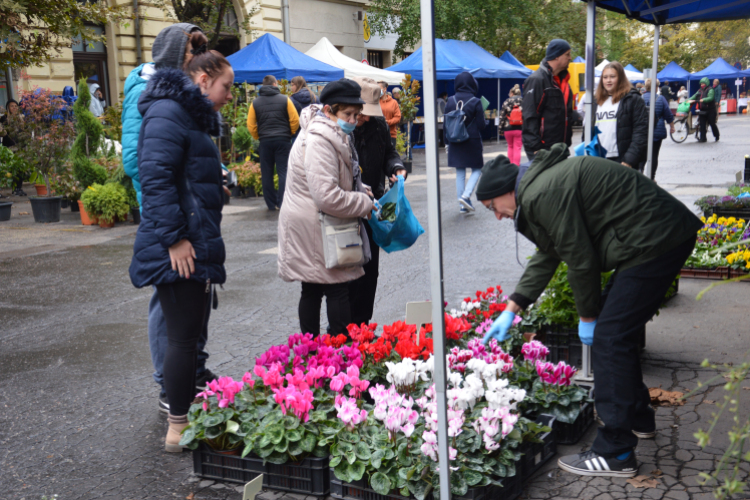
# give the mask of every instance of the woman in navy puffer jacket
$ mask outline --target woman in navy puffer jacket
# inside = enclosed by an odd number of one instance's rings
[[[460,213],[467,214],[472,214],[475,210],[471,201],[472,194],[479,180],[484,163],[481,133],[487,125],[480,97],[476,97],[478,90],[478,84],[474,76],[467,72],[461,72],[455,79],[455,95],[448,99],[445,110],[445,114],[452,112],[458,107],[458,103],[462,103],[465,116],[465,125],[470,139],[461,143],[448,143],[448,166],[456,169],[456,187]],[[471,168],[472,172],[467,184],[466,179],[466,168]]]
[[[187,425],[187,413],[194,396],[197,344],[210,298],[210,285],[223,283],[227,279],[224,267],[225,251],[220,229],[223,194],[220,155],[210,135],[219,135],[221,127],[220,108],[230,100],[234,74],[228,61],[218,52],[210,51],[193,57],[184,72],[174,69],[161,69],[151,78],[139,101],[139,111],[143,117],[138,142],[138,167],[142,190],[142,220],[137,233],[130,270],[131,280],[136,287],[155,285],[166,321],[168,342],[163,366],[165,387],[170,406],[165,451],[181,451],[180,434]]]

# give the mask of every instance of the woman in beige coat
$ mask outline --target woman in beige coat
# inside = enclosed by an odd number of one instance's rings
[[[278,270],[280,277],[286,281],[302,281],[302,291],[299,307],[300,328],[303,333],[319,334],[322,296],[326,296],[328,318],[331,334],[345,333],[350,320],[348,283],[362,276],[364,272],[361,265],[327,269],[324,256],[322,231],[319,212],[338,218],[367,218],[375,207],[369,191],[361,182],[358,160],[349,134],[354,130],[362,105],[360,85],[351,80],[344,79],[327,84],[320,96],[323,107],[312,105],[302,111],[300,134],[291,151],[287,174],[285,199],[280,212],[278,236]]]

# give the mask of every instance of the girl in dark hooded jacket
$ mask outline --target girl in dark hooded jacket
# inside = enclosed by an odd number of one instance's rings
[[[316,104],[319,102],[315,95],[307,85],[305,79],[300,76],[294,76],[290,82],[292,93],[290,97],[299,115],[303,109],[312,104]]]
[[[479,180],[484,162],[481,134],[486,125],[483,107],[480,98],[476,97],[478,90],[478,84],[475,78],[469,72],[462,72],[455,79],[455,95],[449,98],[445,110],[446,115],[461,106],[465,114],[465,125],[470,139],[460,143],[450,143],[446,136],[446,142],[448,146],[448,166],[456,169],[456,185],[460,212],[466,214],[472,214],[475,210],[471,202],[471,196]],[[467,168],[471,168],[472,172],[467,184],[465,177]]]
[[[640,92],[632,87],[625,74],[624,69],[619,62],[615,61],[605,66],[602,71],[601,81],[595,92],[596,106],[594,110],[595,126],[600,129],[599,142],[607,151],[607,158],[629,167],[637,169],[642,161],[646,158],[648,143],[648,113]]]
[[[226,278],[224,266],[225,250],[220,230],[221,212],[223,203],[222,172],[219,152],[211,137],[220,135],[221,125],[220,108],[230,100],[234,74],[228,61],[218,52],[210,51],[194,57],[183,71],[170,68],[160,69],[152,77],[140,97],[138,109],[143,117],[137,147],[138,167],[142,190],[142,221],[138,229],[130,271],[131,280],[136,287],[155,285],[166,322],[168,343],[163,366],[164,383],[169,403],[169,427],[164,450],[179,453],[181,433],[187,425],[187,413],[194,397],[198,339],[203,329],[205,316],[211,296],[211,284],[222,284]]]

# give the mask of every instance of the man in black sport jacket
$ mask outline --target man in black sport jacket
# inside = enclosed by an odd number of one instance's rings
[[[545,59],[541,62],[540,67],[524,82],[522,142],[528,159],[532,161],[539,150],[549,150],[556,142],[571,145],[572,127],[577,115],[574,110],[574,97],[569,85],[570,76],[567,69],[571,59],[570,45],[565,40],[555,39],[548,44]]]

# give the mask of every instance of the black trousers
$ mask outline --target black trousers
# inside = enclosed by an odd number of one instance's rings
[[[700,140],[703,141],[707,140],[707,127],[710,125],[712,133],[715,138],[719,138],[719,131],[718,127],[716,123],[716,115],[717,111],[715,107],[710,107],[706,110],[706,114],[699,115],[699,122]]]
[[[260,142],[259,153],[262,180],[263,196],[269,210],[274,210],[282,205],[287,172],[288,160],[292,144],[291,140],[287,139],[265,139]],[[274,165],[279,178],[279,186],[278,193],[274,186]]]
[[[365,222],[364,226],[368,236],[372,257],[370,261],[363,266],[365,275],[349,283],[349,298],[351,313],[351,322],[357,325],[364,323],[368,324],[372,318],[379,274],[379,254],[380,248],[375,242],[372,235],[372,230],[369,224]]]
[[[301,296],[298,310],[301,332],[306,333],[311,333],[315,336],[320,335],[320,313],[323,295],[326,297],[327,311],[330,333],[334,335],[347,332],[347,327],[351,322],[351,314],[349,300],[349,283],[327,284],[303,283]]]
[[[654,140],[653,145],[653,154],[651,174],[650,178],[653,180],[655,179],[655,175],[658,165],[658,160],[660,149],[662,145],[663,140]],[[639,165],[638,170],[643,173],[645,169],[646,160]]]
[[[595,407],[605,426],[600,428],[591,449],[600,455],[609,458],[634,449],[638,443],[638,438],[632,433],[633,429],[646,431],[655,429],[654,413],[648,409],[650,402],[648,390],[643,381],[639,355],[640,348],[638,334],[649,320],[656,314],[670,285],[693,250],[697,238],[692,238],[659,257],[647,262],[614,274],[605,288],[603,308],[599,316],[595,330],[592,354],[596,393]]]
[[[204,328],[205,316],[210,304],[211,293],[206,284],[191,280],[185,280],[169,284],[156,286],[159,299],[166,322],[168,342],[163,367],[164,384],[170,406],[170,414],[177,416],[186,415],[194,398],[198,340]]]

